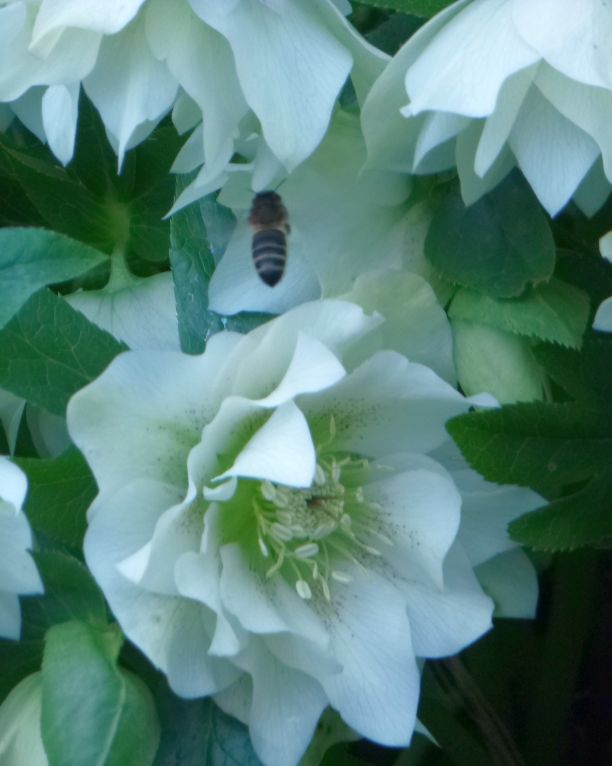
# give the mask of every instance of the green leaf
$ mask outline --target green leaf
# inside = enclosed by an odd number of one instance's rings
[[[22,600],[23,622],[23,635],[28,640],[41,641],[51,626],[72,620],[87,622],[93,626],[104,627],[107,621],[105,601],[102,594],[89,571],[82,563],[72,556],[58,551],[36,551],[33,555],[44,584],[44,594]]]
[[[0,327],[4,326],[29,297],[42,287],[71,279],[109,260],[104,254],[88,246],[60,234],[42,229],[12,228],[0,229]]]
[[[181,348],[184,352],[194,354],[202,353],[209,337],[224,329],[245,333],[272,318],[269,314],[245,312],[229,317],[224,317],[208,309],[208,286],[215,268],[214,252],[220,255],[226,246],[229,226],[228,211],[211,197],[207,197],[198,205],[192,204],[175,214],[171,220],[171,243],[170,258],[174,283]],[[182,179],[177,182],[177,195],[189,183]],[[203,209],[206,213],[207,228],[202,213]]]
[[[612,409],[593,410],[580,403],[560,404],[524,404],[508,406],[499,410],[466,414],[448,422],[447,428],[470,464],[490,481],[530,486],[553,500],[551,504],[521,517],[509,528],[515,540],[543,550],[568,550],[585,545],[600,545],[612,539],[612,518],[609,511],[612,498],[612,482],[608,475],[612,462]]]
[[[464,320],[482,323],[510,333],[555,343],[572,348],[579,348],[589,315],[589,297],[581,290],[553,278],[550,283],[530,288],[521,298],[509,299],[499,299],[467,289],[461,289],[456,293],[449,310],[449,317]]]
[[[220,322],[208,309],[208,285],[215,268],[215,264],[205,226],[198,205],[192,204],[172,216],[170,227],[170,259],[174,282],[181,347],[184,352],[194,354],[201,353],[204,349],[208,335],[223,328]],[[182,181],[177,184],[177,191],[181,190],[186,184]]]
[[[116,355],[126,348],[109,334],[93,325],[79,312],[73,309],[61,298],[46,290],[34,294],[0,333],[0,386],[56,414],[63,415],[69,398],[78,390],[98,376]]]
[[[580,400],[592,408],[602,407],[607,408],[612,407],[612,336],[590,333],[585,339],[581,352],[560,348],[556,346],[541,344],[534,347],[533,354],[553,380],[573,398]]]
[[[610,510],[612,498],[612,478],[600,474],[575,493],[552,502],[545,509],[541,509],[525,514],[510,524],[508,529],[513,539],[536,549],[553,551],[562,550],[566,551],[585,546],[612,547],[612,514]]]
[[[433,16],[451,4],[456,0],[360,0],[360,4],[374,7],[398,11],[405,13],[428,18]]]
[[[260,766],[261,762],[254,753],[246,726],[222,712],[210,699],[191,701],[183,700],[166,690],[160,689],[156,695],[162,726],[162,737],[154,766],[202,766]]]
[[[501,184],[477,202],[466,208],[455,184],[444,189],[434,213],[425,242],[425,255],[435,269],[445,278],[454,283],[500,298],[512,298],[520,295],[528,285],[546,281],[551,277],[555,264],[555,247],[551,231],[546,217],[529,187],[515,175],[511,175]]]
[[[127,154],[120,176],[117,172],[117,158],[109,144],[100,116],[83,95],[79,107],[79,128],[74,159],[67,168],[62,168],[47,147],[32,139],[16,141],[6,134],[0,134],[0,168],[11,182],[20,186],[29,201],[50,227],[109,253],[120,243],[130,259],[159,263],[167,261],[169,244],[169,224],[163,218],[173,203],[174,179],[169,170],[182,142],[172,126],[161,126],[152,135]]]
[[[86,527],[86,512],[97,492],[96,482],[84,458],[76,448],[72,448],[57,458],[41,459],[25,458],[13,460],[25,471],[28,478],[28,492],[25,510],[33,529],[54,541],[76,549],[81,546]]]
[[[545,375],[533,356],[530,342],[525,339],[484,324],[456,319],[451,321],[454,344],[454,356],[458,379],[464,393],[469,396],[485,392],[491,393],[500,403],[513,403],[519,401],[536,401],[544,398],[545,386]]]
[[[115,627],[100,630],[80,622],[73,621],[52,627],[47,636],[42,671],[42,704],[41,723],[42,735],[50,766],[149,766],[153,761],[159,740],[159,726],[152,697],[148,689],[141,680],[118,667],[116,661],[123,637]]]

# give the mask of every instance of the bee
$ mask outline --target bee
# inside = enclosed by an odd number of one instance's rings
[[[252,204],[248,221],[253,230],[252,245],[252,257],[256,271],[261,280],[272,288],[282,279],[286,267],[287,259],[287,236],[290,232],[287,211],[279,194],[273,191],[264,191],[255,194]]]

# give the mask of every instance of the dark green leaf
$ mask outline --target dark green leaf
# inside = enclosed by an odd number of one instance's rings
[[[394,55],[404,43],[407,40],[412,36],[423,23],[422,19],[412,16],[396,13],[387,18],[381,23],[371,32],[366,35],[367,40],[376,47],[390,55]]]
[[[244,725],[223,713],[211,700],[188,701],[180,699],[167,690],[161,691],[156,696],[162,724],[162,738],[154,766],[233,766],[260,766],[260,762],[252,748],[247,729]]]
[[[44,594],[22,600],[23,622],[23,633],[26,640],[41,641],[50,626],[72,620],[85,621],[94,626],[103,627],[106,623],[106,608],[102,594],[86,567],[73,556],[56,551],[37,551],[33,555],[44,584]]]
[[[115,356],[126,348],[109,334],[93,325],[79,312],[74,310],[61,298],[46,290],[34,294],[0,333],[0,386],[56,414],[63,415],[69,399],[74,393],[99,375]]]
[[[430,18],[454,2],[454,0],[360,0],[360,4],[379,8],[388,9],[423,17]]]
[[[612,477],[600,474],[591,480],[581,489],[570,495],[554,501],[544,508],[526,514],[509,524],[509,531],[513,539],[534,549],[554,551],[561,550],[566,551],[585,546],[612,547]]]
[[[546,344],[537,345],[533,350],[536,358],[553,380],[573,398],[583,401],[591,407],[603,406],[605,408],[612,408],[612,336],[601,333],[590,333],[585,339],[581,352],[569,350]]]
[[[86,512],[97,491],[96,483],[86,462],[78,450],[72,448],[58,458],[42,459],[16,459],[15,462],[26,472],[28,479],[28,493],[25,508],[26,513],[34,530],[42,533],[51,540],[67,546],[77,548],[81,546],[86,527]]]
[[[152,697],[146,686],[135,676],[120,669],[115,662],[123,639],[117,628],[101,630],[80,622],[74,621],[54,626],[47,634],[42,672],[42,701],[41,724],[42,735],[50,766],[149,766],[153,761],[159,740],[159,726]]]
[[[171,245],[170,258],[174,282],[181,347],[184,352],[195,354],[200,353],[204,350],[208,334],[222,329],[219,319],[208,310],[208,285],[215,268],[215,264],[205,226],[198,205],[192,204],[175,214],[171,219],[170,236]],[[185,183],[179,182],[179,192]]]
[[[510,333],[555,343],[579,349],[589,316],[589,297],[581,290],[553,278],[550,283],[531,288],[520,298],[510,299],[497,299],[472,290],[462,289],[456,293],[449,310],[449,317],[482,323]]]
[[[490,481],[529,486],[554,500],[551,504],[521,517],[511,525],[511,532],[517,540],[543,550],[569,550],[582,545],[600,545],[612,538],[612,517],[609,512],[612,501],[612,482],[609,478],[609,469],[612,464],[612,409],[592,410],[579,403],[560,404],[524,404],[508,406],[498,410],[467,414],[451,420],[446,426],[470,464]]]
[[[88,246],[57,233],[42,229],[6,228],[0,230],[0,327],[4,326],[30,296],[44,286],[65,281],[86,272],[107,260],[107,256]]]
[[[449,281],[500,298],[518,297],[527,286],[548,280],[553,273],[555,262],[555,247],[548,221],[533,194],[524,182],[513,175],[479,201],[466,208],[455,185],[444,190],[434,213],[425,242],[425,255],[436,270]]]
[[[131,260],[163,262],[168,259],[169,239],[169,223],[162,219],[172,205],[175,181],[169,171],[182,141],[172,126],[158,128],[149,138],[127,154],[121,174],[117,174],[117,158],[109,145],[101,120],[86,98],[82,96],[75,157],[67,168],[62,168],[48,149],[35,140],[17,142],[0,133],[0,167],[9,181],[20,186],[30,202],[51,228],[87,243],[105,252],[110,252],[120,243]]]

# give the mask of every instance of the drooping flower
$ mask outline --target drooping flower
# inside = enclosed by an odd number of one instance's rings
[[[358,117],[338,110],[323,142],[314,154],[277,187],[289,212],[291,231],[288,241],[288,258],[286,272],[281,282],[272,289],[263,283],[256,274],[251,257],[251,231],[246,219],[258,181],[253,163],[234,166],[217,199],[230,208],[237,218],[237,226],[213,275],[209,291],[210,308],[224,314],[233,314],[245,310],[278,312],[319,296],[336,297],[348,291],[357,277],[366,272],[386,268],[400,268],[407,245],[406,201],[411,187],[409,179],[397,172],[362,171],[366,156]],[[187,192],[185,201],[201,196],[196,182]]]
[[[612,112],[612,58],[607,41],[612,24],[612,7],[597,0],[459,0],[421,28],[398,53],[373,88],[363,109],[363,122],[371,165],[398,166],[417,173],[429,173],[456,166],[460,177],[465,203],[473,202],[498,183],[515,165],[521,169],[544,207],[553,216],[572,198],[589,214],[595,212],[608,196],[612,179],[612,144],[608,135]]]
[[[27,490],[27,479],[23,472],[5,457],[0,457],[0,636],[13,639],[19,638],[21,622],[19,595],[39,593],[42,591],[42,582],[28,550],[32,544],[32,536],[28,521],[22,509]]]
[[[202,149],[208,173],[219,173],[230,158],[243,119],[259,126],[269,150],[283,166],[291,170],[313,152],[325,134],[335,101],[349,74],[361,99],[384,66],[388,58],[361,38],[345,19],[351,5],[337,0],[239,0],[230,3],[219,0],[136,0],[107,2],[64,0],[7,0],[0,9],[0,98],[40,138],[47,141],[59,160],[67,164],[73,153],[81,85],[98,110],[121,163],[125,151],[145,138],[164,115],[176,106],[176,123],[189,129],[201,122]]]
[[[325,707],[330,704],[360,734],[387,745],[407,744],[414,729],[419,681],[416,657],[438,657],[456,652],[489,629],[494,603],[483,591],[474,570],[480,571],[502,614],[532,615],[536,592],[533,570],[504,532],[508,520],[540,503],[531,491],[489,485],[469,470],[443,428],[447,418],[466,411],[471,403],[427,367],[380,345],[395,334],[380,332],[386,320],[347,301],[325,300],[304,304],[244,336],[224,331],[212,337],[201,357],[161,351],[133,351],[120,355],[97,380],[76,394],[68,405],[69,432],[90,463],[100,490],[90,510],[85,557],[127,636],[166,674],[174,691],[185,696],[212,695],[224,709],[248,724],[257,755],[269,766],[297,764]],[[521,575],[505,593],[495,573],[511,555]],[[432,331],[432,346],[444,348],[449,326]]]

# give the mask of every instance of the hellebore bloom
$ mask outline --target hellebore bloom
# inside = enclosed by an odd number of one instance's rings
[[[504,532],[509,519],[539,504],[539,497],[521,489],[490,486],[466,466],[444,430],[447,418],[466,411],[471,403],[427,367],[396,352],[377,348],[384,319],[346,301],[326,300],[301,305],[244,336],[229,332],[215,334],[200,357],[164,351],[129,351],[116,358],[102,375],[72,398],[68,407],[69,431],[94,471],[100,493],[90,508],[85,558],[127,636],[167,675],[174,692],[187,697],[211,694],[222,708],[248,724],[256,753],[269,766],[294,766],[303,755],[321,712],[330,704],[360,734],[387,745],[407,744],[413,732],[419,689],[418,657],[437,657],[457,652],[490,628],[494,603],[483,591],[473,569],[483,570],[487,591],[497,599],[500,614],[532,615],[536,593],[533,570]],[[510,554],[520,575],[506,594],[495,584],[496,560],[502,564]]]
[[[210,283],[209,306],[222,314],[233,314],[245,310],[278,312],[319,296],[336,297],[348,291],[358,275],[377,269],[401,267],[410,225],[406,216],[406,203],[411,187],[409,180],[401,172],[361,171],[367,156],[357,117],[338,110],[319,149],[277,188],[288,210],[291,230],[288,240],[288,256],[286,272],[281,282],[272,290],[257,277],[251,258],[251,230],[247,222],[256,176],[251,165],[237,165],[220,192],[218,200],[233,211],[238,222]]]
[[[0,8],[0,102],[8,102],[13,112],[51,148],[61,162],[67,163],[73,155],[80,84],[98,110],[121,163],[126,150],[144,139],[164,115],[176,106],[175,122],[186,130],[204,121],[200,135],[208,173],[219,173],[234,153],[234,142],[244,117],[259,125],[269,150],[285,168],[292,169],[310,155],[324,136],[338,95],[350,73],[359,97],[363,98],[389,58],[366,42],[344,18],[351,8],[346,0],[210,0],[134,0],[100,3],[95,0],[8,0]]]
[[[32,537],[27,518],[21,509],[27,492],[27,482],[25,474],[5,457],[0,457],[0,637],[18,639],[20,634],[21,620],[19,601],[19,595],[42,593],[42,583],[33,560],[28,551],[32,544]]]
[[[427,23],[404,45],[372,89],[363,110],[363,123],[371,165],[399,165],[416,173],[435,172],[457,165],[466,204],[473,202],[498,183],[515,166],[519,167],[548,213],[555,215],[572,198],[591,215],[607,198],[612,180],[612,145],[609,128],[612,118],[612,55],[606,41],[612,28],[612,8],[599,0],[460,0]]]

